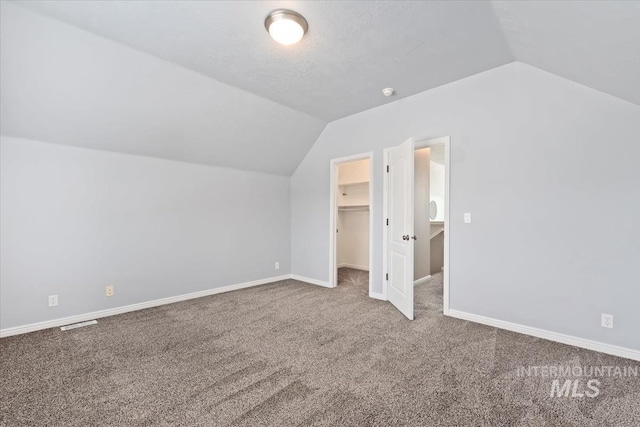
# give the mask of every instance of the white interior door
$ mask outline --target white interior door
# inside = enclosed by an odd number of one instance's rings
[[[413,231],[414,217],[414,140],[411,138],[389,151],[388,158],[388,208],[389,224],[387,230],[387,265],[388,279],[387,292],[388,300],[402,312],[408,319],[413,320],[414,316],[414,291],[413,287],[414,263]]]

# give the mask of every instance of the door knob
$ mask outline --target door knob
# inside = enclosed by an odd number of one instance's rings
[[[404,240],[409,240],[410,238],[410,236],[408,235],[403,235],[402,238]]]
[[[411,237],[413,240],[417,240],[417,235],[416,237],[415,235]]]

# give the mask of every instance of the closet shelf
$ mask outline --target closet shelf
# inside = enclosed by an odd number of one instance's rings
[[[350,205],[348,206],[338,206],[339,211],[368,211],[369,209],[369,205]]]
[[[362,181],[357,181],[341,182],[343,183],[338,182],[338,185],[341,186],[349,186],[365,184],[369,184],[370,182],[369,180],[366,180]]]

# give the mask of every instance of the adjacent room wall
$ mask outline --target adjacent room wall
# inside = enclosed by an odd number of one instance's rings
[[[430,162],[430,199],[436,203],[437,207],[437,213],[433,221],[438,221],[443,222],[445,219],[445,177],[444,154],[444,145],[434,145],[431,149],[432,158]],[[439,161],[434,161],[435,158]]]
[[[64,146],[1,136],[0,141],[0,284],[0,325],[3,329],[214,288],[282,275],[290,273],[290,242],[289,177],[250,172]],[[48,295],[59,294],[59,307],[48,308]],[[115,285],[115,295],[108,298],[104,295],[106,285]],[[280,261],[280,270],[273,269],[275,261]]]
[[[291,178],[292,236],[305,236],[292,239],[292,273],[318,280],[328,281],[329,227],[329,159],[370,151],[374,152],[373,263],[370,270],[374,292],[382,292],[382,234],[383,148],[394,146],[412,136],[418,140],[444,136],[451,136],[450,307],[456,310],[633,349],[640,349],[640,319],[637,262],[640,257],[640,167],[640,107],[521,63],[513,63],[447,85],[330,123]],[[600,328],[600,313],[615,315],[615,329]],[[473,213],[473,224],[463,224],[464,212]],[[603,146],[610,155],[602,157]],[[598,209],[603,202],[608,209]]]
[[[442,272],[444,265],[444,232],[440,232],[444,227],[444,223],[435,223],[431,222],[431,233],[436,235],[430,240],[430,264],[429,266],[431,275]]]

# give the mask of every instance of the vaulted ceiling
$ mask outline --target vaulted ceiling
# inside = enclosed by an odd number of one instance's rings
[[[584,85],[640,105],[640,0],[616,1],[492,1],[495,13],[515,59]]]
[[[395,87],[398,97],[406,96],[492,68],[513,60],[490,4],[485,2],[309,1],[286,2],[274,1],[178,1],[161,2],[131,1],[46,1],[25,1],[25,6],[60,20],[199,72],[217,80],[256,94],[324,120],[333,120],[374,107],[386,101],[380,90],[388,86]],[[290,7],[304,15],[310,24],[308,33],[299,44],[287,47],[275,43],[268,35],[263,24],[266,14],[280,7]]]
[[[2,38],[2,133],[67,144],[290,175],[328,122],[517,60],[640,105],[640,1],[598,2],[371,1],[367,2],[283,1],[192,1],[46,1],[12,2],[20,7],[3,7]],[[263,27],[264,18],[273,8],[289,7],[305,15],[311,29],[299,44],[287,47],[273,42]],[[387,99],[381,94],[382,87],[394,87],[397,94]],[[47,17],[35,16],[25,8]]]

